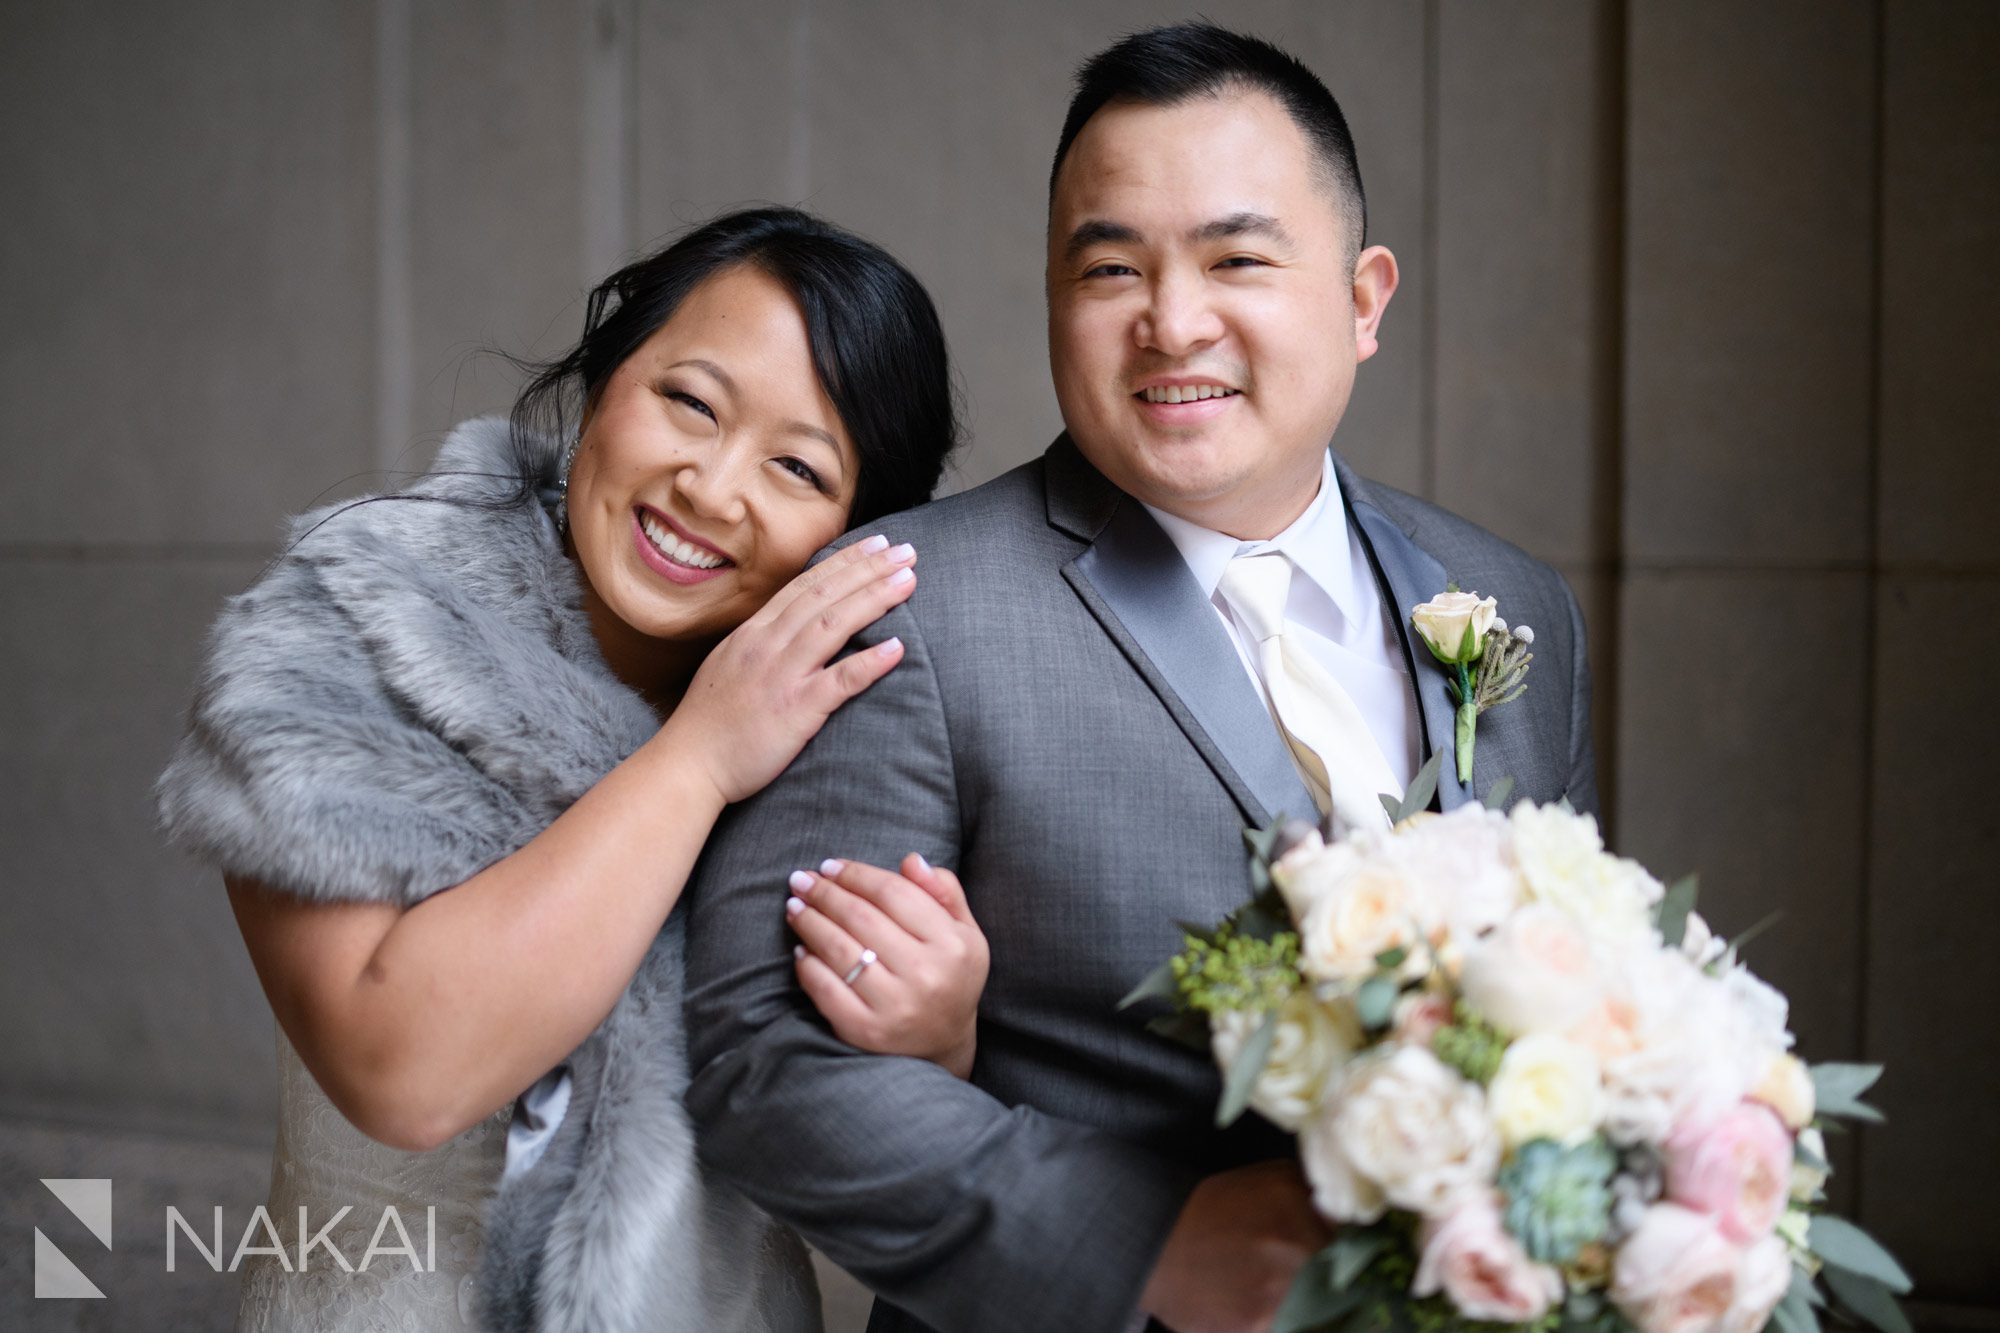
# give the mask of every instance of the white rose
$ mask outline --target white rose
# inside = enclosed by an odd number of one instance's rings
[[[1742,1100],[1761,1073],[1769,1054],[1746,1033],[1741,1013],[1717,980],[1707,977],[1679,952],[1645,947],[1618,955],[1604,1005],[1570,1035],[1595,1051],[1603,1065],[1606,1097],[1605,1131],[1618,1144],[1661,1143],[1679,1123],[1713,1120]]]
[[[1329,846],[1315,829],[1271,866],[1272,879],[1285,899],[1294,922],[1302,921],[1313,904],[1347,876],[1360,859],[1355,838],[1345,839]]]
[[[1699,967],[1705,968],[1725,953],[1727,949],[1725,942],[1714,934],[1711,928],[1699,912],[1690,911],[1686,919],[1681,946],[1681,952]]]
[[[1318,1208],[1335,1221],[1368,1222],[1380,1216],[1384,1203],[1427,1216],[1440,1214],[1468,1191],[1490,1189],[1500,1156],[1500,1138],[1486,1110],[1483,1092],[1420,1047],[1378,1047],[1346,1065],[1319,1114],[1309,1122],[1300,1144]]]
[[[1792,1265],[1784,1242],[1773,1235],[1746,1247],[1742,1255],[1736,1282],[1735,1297],[1719,1324],[1719,1333],[1759,1333],[1790,1287]]]
[[[1603,983],[1591,943],[1575,920],[1563,911],[1543,904],[1528,904],[1509,916],[1490,937],[1468,949],[1460,973],[1461,990],[1467,1002],[1493,1025],[1510,1034],[1567,1031],[1579,1024],[1602,1002]]]
[[[1497,616],[1497,600],[1491,597],[1482,599],[1474,593],[1460,591],[1442,593],[1411,610],[1412,622],[1435,656],[1448,663],[1475,661],[1482,655],[1484,638]],[[1471,632],[1471,647],[1465,647],[1468,628]]]
[[[1411,880],[1428,888],[1418,905],[1427,935],[1434,942],[1475,939],[1499,925],[1522,901],[1523,885],[1511,852],[1508,817],[1471,802],[1442,815],[1421,815],[1402,826],[1384,843],[1384,852],[1406,868]]]
[[[1534,1139],[1551,1139],[1568,1146],[1580,1144],[1593,1134],[1603,1118],[1604,1099],[1599,1065],[1594,1055],[1580,1045],[1554,1035],[1540,1034],[1519,1038],[1508,1047],[1487,1090],[1488,1108],[1505,1144],[1510,1150]]]
[[[1792,1131],[1802,1130],[1811,1122],[1815,1109],[1815,1089],[1806,1066],[1797,1057],[1783,1052],[1771,1060],[1764,1076],[1750,1094],[1752,1098],[1771,1107]]]
[[[1752,974],[1745,966],[1738,964],[1727,971],[1720,979],[1726,993],[1739,1010],[1746,1032],[1762,1046],[1778,1051],[1790,1050],[1795,1041],[1788,1027],[1788,1001],[1783,994]]]
[[[1250,1105],[1281,1128],[1296,1132],[1320,1101],[1330,1075],[1360,1048],[1365,1037],[1350,1004],[1320,1002],[1306,988],[1294,992],[1280,1007],[1268,1059],[1252,1091]],[[1234,1068],[1243,1047],[1263,1021],[1263,1014],[1253,1011],[1230,1011],[1214,1015],[1211,1036],[1213,1053],[1226,1078]]]
[[[1664,892],[1658,881],[1636,863],[1605,853],[1593,816],[1567,813],[1554,806],[1539,807],[1525,801],[1516,805],[1509,816],[1515,855],[1530,899],[1551,904],[1575,918],[1594,939],[1616,948],[1656,941],[1652,909]]]
[[[1406,949],[1405,975],[1420,975],[1427,965],[1418,931],[1423,890],[1394,859],[1380,854],[1356,858],[1341,876],[1315,889],[1311,904],[1300,923],[1300,964],[1303,974],[1314,980],[1343,986],[1363,980],[1377,970],[1376,956],[1395,948]]]

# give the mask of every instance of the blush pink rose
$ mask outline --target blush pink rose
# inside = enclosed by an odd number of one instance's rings
[[[1611,1300],[1642,1333],[1714,1333],[1738,1301],[1743,1252],[1723,1237],[1714,1217],[1671,1203],[1649,1206],[1639,1225],[1618,1250],[1612,1274]]]
[[[1417,1297],[1443,1292],[1467,1319],[1515,1324],[1539,1320],[1561,1296],[1564,1282],[1555,1268],[1532,1261],[1516,1238],[1505,1231],[1495,1196],[1485,1193],[1470,1196],[1443,1217],[1426,1221],[1420,1231],[1421,1256],[1411,1290]]]
[[[1789,1199],[1794,1151],[1792,1138],[1775,1112],[1761,1103],[1745,1101],[1706,1125],[1677,1127],[1666,1141],[1666,1197],[1686,1207],[1715,1217],[1725,1239],[1745,1245],[1771,1234]]]

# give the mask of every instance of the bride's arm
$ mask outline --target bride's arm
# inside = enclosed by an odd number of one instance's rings
[[[900,648],[866,650],[825,665],[850,635],[908,596],[911,581],[890,582],[909,557],[856,544],[799,577],[713,652],[662,729],[524,847],[462,883],[411,908],[373,904],[315,904],[238,877],[228,880],[231,902],[262,985],[282,1029],[336,1107],[363,1132],[394,1147],[427,1150],[502,1107],[570,1053],[610,1012],[676,901],[723,806],[756,791],[791,760],[833,709],[895,666]],[[781,911],[783,885],[773,885],[772,910]]]

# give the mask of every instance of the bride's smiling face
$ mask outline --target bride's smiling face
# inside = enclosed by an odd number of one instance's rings
[[[742,623],[845,529],[857,482],[858,452],[818,379],[800,306],[784,285],[754,264],[738,264],[707,279],[609,376],[589,411],[570,476],[568,502],[571,539],[593,595],[618,621],[649,638],[682,642],[713,641]]]

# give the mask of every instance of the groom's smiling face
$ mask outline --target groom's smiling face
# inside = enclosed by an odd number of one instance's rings
[[[1379,246],[1363,253],[1355,270],[1334,189],[1319,172],[1303,131],[1274,97],[1252,90],[1197,97],[1170,106],[1112,103],[1095,114],[1077,136],[1058,174],[1052,201],[1047,274],[1051,362],[1064,422],[1081,451],[1121,489],[1163,510],[1241,538],[1271,537],[1296,518],[1316,493],[1322,455],[1348,403],[1357,364],[1375,351],[1375,327],[1395,283],[1395,261]]]

